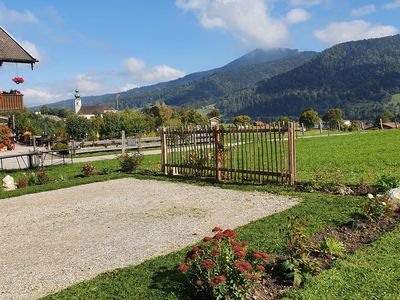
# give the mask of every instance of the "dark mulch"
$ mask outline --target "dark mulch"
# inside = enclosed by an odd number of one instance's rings
[[[325,238],[330,237],[342,242],[345,247],[345,253],[349,254],[362,247],[371,243],[381,236],[386,232],[394,230],[396,225],[400,224],[400,212],[398,212],[384,218],[378,222],[370,222],[366,220],[358,220],[356,223],[352,222],[339,226],[326,229],[325,231],[308,239],[311,249],[309,256],[314,262],[318,264],[321,269],[329,269],[338,257],[319,252],[319,245]],[[256,287],[252,297],[255,300],[268,300],[279,299],[282,293],[287,290],[293,288],[290,283],[281,276],[275,276],[274,278],[267,276],[260,285]],[[282,258],[278,258],[271,263],[268,269],[271,270],[276,269]]]

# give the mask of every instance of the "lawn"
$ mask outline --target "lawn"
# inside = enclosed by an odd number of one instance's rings
[[[326,176],[337,177],[339,181],[344,183],[357,184],[362,180],[367,183],[372,183],[383,174],[400,176],[400,130],[387,130],[383,131],[374,131],[362,133],[355,133],[347,135],[298,139],[297,142],[297,153],[298,181],[308,181],[315,178],[316,173],[325,173]]]

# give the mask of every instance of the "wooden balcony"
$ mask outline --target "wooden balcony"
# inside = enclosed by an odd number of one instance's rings
[[[19,94],[0,94],[0,112],[18,110],[23,109],[23,95]]]

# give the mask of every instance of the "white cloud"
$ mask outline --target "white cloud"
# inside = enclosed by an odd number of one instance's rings
[[[376,6],[374,4],[370,4],[359,8],[353,9],[351,13],[354,16],[362,16],[371,14],[375,12],[376,10]]]
[[[122,91],[126,91],[136,88],[140,87],[139,86],[135,84],[131,83],[126,83],[126,84],[120,87],[119,90]]]
[[[42,60],[42,58],[35,44],[29,41],[21,41],[20,43],[25,50],[36,59],[40,61]]]
[[[384,5],[383,8],[388,9],[396,9],[400,8],[400,0],[396,0],[396,1],[391,2]]]
[[[75,76],[74,81],[76,88],[84,95],[90,95],[103,93],[101,92],[104,91],[104,86],[100,80],[89,75],[85,74],[79,74]]]
[[[292,0],[290,1],[293,6],[312,6],[321,4],[322,0]]]
[[[196,14],[202,26],[207,29],[220,28],[236,36],[245,43],[254,46],[260,46],[268,48],[286,45],[288,40],[288,32],[285,21],[271,17],[270,12],[267,5],[267,1],[263,0],[175,0],[176,6],[186,11],[191,11]]]
[[[186,74],[182,71],[166,65],[160,65],[152,67],[147,66],[143,61],[137,58],[132,57],[125,60],[124,64],[128,71],[130,76],[136,81],[140,82],[149,83],[154,83],[158,82],[167,81],[179,78],[184,76]]]
[[[371,38],[375,38],[387,36],[396,34],[398,31],[396,27],[392,26],[376,25],[366,22],[362,20],[357,20],[349,22],[332,23],[324,29],[316,31],[314,34],[317,39],[322,42],[326,44],[331,45],[343,42]]]
[[[6,23],[30,23],[32,24],[39,23],[39,21],[35,15],[30,11],[29,10],[19,11],[8,9],[4,4],[0,3],[0,23],[4,25]]]
[[[30,88],[24,89],[22,91],[24,95],[25,104],[28,106],[39,105],[50,101],[63,100],[71,96],[72,95],[70,95],[66,93],[54,93],[46,89],[39,87],[34,87]]]
[[[288,12],[286,16],[286,19],[289,24],[294,24],[306,21],[312,16],[305,10],[300,8],[295,8]]]

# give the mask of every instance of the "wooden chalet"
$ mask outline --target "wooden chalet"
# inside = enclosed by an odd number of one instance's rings
[[[33,70],[33,65],[38,61],[23,48],[10,34],[1,27],[0,28],[0,66],[4,63],[17,63],[30,64]],[[0,112],[16,110],[23,109],[24,106],[23,101],[23,95],[16,90],[11,90],[10,93],[0,93]]]

